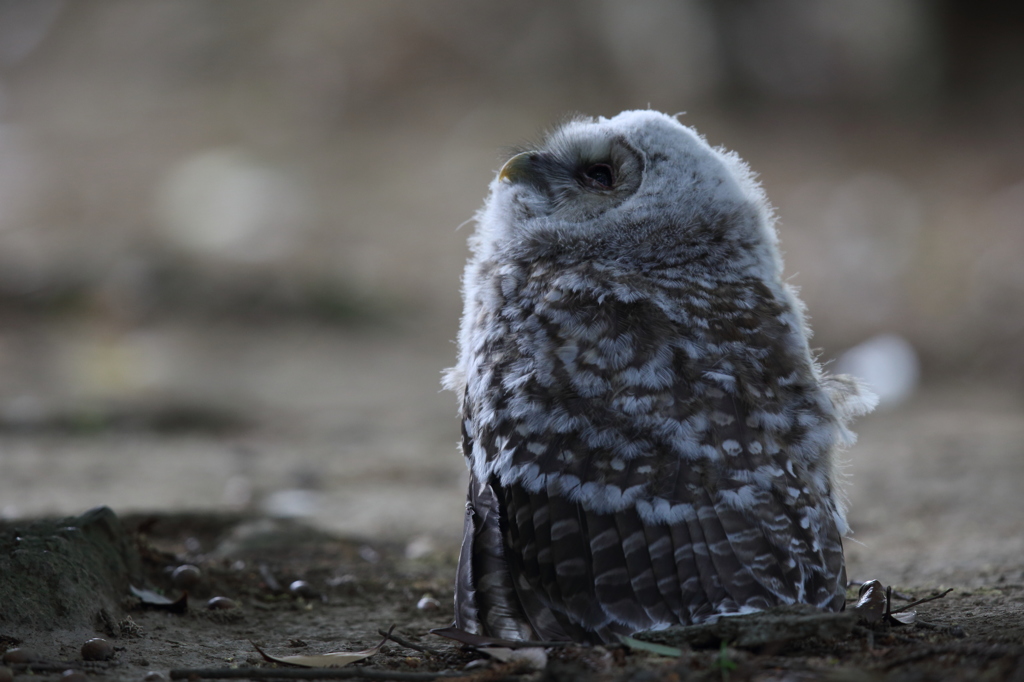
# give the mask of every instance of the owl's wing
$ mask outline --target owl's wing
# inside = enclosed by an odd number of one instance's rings
[[[813,468],[828,452],[798,459],[797,453],[831,445],[818,442],[813,376],[795,380],[780,338],[785,330],[764,329],[780,316],[745,305],[722,312],[699,342],[680,337],[677,323],[648,301],[562,299],[554,306],[538,307],[494,350],[490,375],[495,417],[477,425],[472,454],[492,466],[487,484],[495,497],[508,570],[525,615],[538,635],[550,639],[578,624],[608,641],[618,634],[671,624],[701,622],[714,616],[798,601],[837,611],[844,604],[845,578],[841,541],[826,473]],[[709,338],[717,325],[722,334],[762,348],[751,356],[771,357],[771,364],[744,364],[726,350],[717,357],[694,352],[695,342],[726,349],[725,340]],[[537,621],[551,613],[559,628]]]
[[[456,583],[456,627],[468,632],[502,639],[560,641],[569,640],[586,641],[587,632],[561,611],[552,609],[548,601],[522,581],[522,572],[514,570],[513,547],[508,545],[502,530],[509,527],[503,520],[505,500],[489,482],[480,483],[471,475],[465,530]],[[519,588],[513,584],[514,577],[520,577]]]
[[[519,599],[516,595],[506,563],[500,524],[498,501],[490,487],[471,479],[468,496],[463,541],[456,581],[455,602],[456,615],[455,626],[471,634],[483,634],[506,639],[533,639],[525,623]]]
[[[539,603],[553,613],[562,630],[579,623],[605,641],[617,641],[616,636],[669,624],[696,624],[723,613],[734,613],[794,602],[809,603],[831,611],[843,608],[846,582],[840,534],[829,518],[824,529],[805,528],[799,511],[786,498],[765,494],[738,510],[715,487],[680,477],[675,481],[673,499],[686,509],[683,518],[673,521],[651,520],[634,505],[611,513],[596,512],[588,502],[571,500],[552,477],[542,489],[530,491],[519,483],[494,487],[501,511],[508,567],[521,600]],[[555,632],[545,632],[544,638],[558,638]],[[525,608],[527,616],[540,611]]]

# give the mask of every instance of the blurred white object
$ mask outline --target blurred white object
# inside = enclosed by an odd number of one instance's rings
[[[918,356],[912,345],[904,338],[896,334],[887,333],[878,335],[848,350],[841,355],[836,365],[836,373],[853,375],[863,380],[879,399],[879,407],[883,408],[895,406],[906,400],[913,392],[918,382],[920,370]]]
[[[430,536],[424,535],[419,535],[408,543],[405,549],[405,555],[407,559],[414,560],[422,558],[434,552],[436,548],[434,542]]]
[[[157,210],[162,224],[170,236],[182,246],[206,254],[243,262],[263,262],[288,255],[296,246],[297,237],[307,227],[309,198],[291,176],[259,162],[244,150],[227,148],[208,151],[189,158],[172,170],[159,189]]]
[[[263,511],[273,518],[299,518],[313,516],[319,504],[318,494],[313,491],[302,489],[287,489],[275,491],[266,496],[262,503]]]

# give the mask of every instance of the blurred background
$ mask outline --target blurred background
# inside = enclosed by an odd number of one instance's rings
[[[336,531],[407,540],[411,555],[448,545],[460,535],[464,487],[454,395],[438,392],[440,371],[454,362],[465,242],[503,147],[531,140],[570,111],[602,116],[645,106],[677,114],[715,144],[735,150],[757,171],[777,209],[788,271],[807,302],[823,362],[865,377],[883,394],[883,408],[860,424],[861,442],[850,454],[854,562],[878,571],[949,570],[950,565],[1013,565],[1024,552],[1024,123],[1024,9],[1011,1],[839,0],[525,0],[516,3],[217,0],[66,2],[57,0],[0,0],[0,511],[5,517],[76,512],[99,503],[129,510],[241,510],[300,517]]]

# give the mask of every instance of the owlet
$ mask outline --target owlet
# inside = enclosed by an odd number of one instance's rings
[[[784,604],[807,603],[824,610],[842,610],[846,585],[842,539],[848,528],[836,474],[835,451],[853,441],[847,422],[873,408],[874,398],[849,377],[826,376],[811,357],[801,302],[783,280],[772,210],[749,168],[733,153],[710,147],[700,135],[666,114],[630,110],[610,119],[576,119],[558,128],[538,147],[511,157],[492,182],[470,243],[472,255],[464,275],[464,307],[457,365],[446,373],[445,386],[458,394],[470,484],[456,591],[456,626],[471,633],[504,639],[616,641],[620,634],[698,623]]]

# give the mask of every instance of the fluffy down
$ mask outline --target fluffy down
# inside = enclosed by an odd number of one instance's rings
[[[464,282],[465,307],[456,366],[447,372],[445,386],[459,394],[464,450],[471,476],[465,531],[456,589],[456,626],[473,634],[512,639],[615,641],[618,635],[799,602],[830,610],[843,609],[846,580],[841,540],[848,527],[836,478],[836,451],[853,442],[848,420],[873,408],[873,397],[848,377],[825,377],[811,357],[801,303],[783,280],[772,212],[760,187],[737,155],[710,147],[700,136],[671,117],[652,111],[630,111],[609,119],[576,119],[556,130],[540,146],[514,156],[495,178],[478,220]]]

